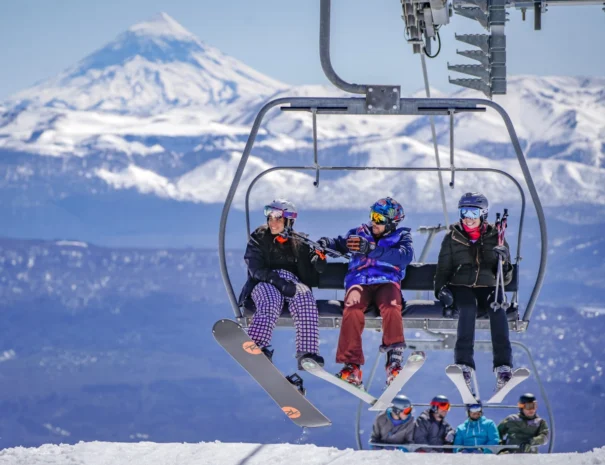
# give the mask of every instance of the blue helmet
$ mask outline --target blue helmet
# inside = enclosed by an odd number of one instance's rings
[[[404,395],[397,395],[392,401],[392,406],[397,409],[405,412],[406,409],[413,409],[412,408],[413,406],[410,400]],[[407,414],[411,413],[411,410],[409,410]]]
[[[405,216],[403,208],[397,201],[390,197],[386,197],[377,201],[371,206],[370,217],[378,224],[386,224],[390,229],[394,229],[399,222],[403,220]]]
[[[487,198],[483,194],[475,192],[468,192],[463,195],[460,199],[458,203],[458,209],[469,208],[476,208],[480,209],[480,218],[482,222],[486,220],[488,216],[489,207],[489,203]]]

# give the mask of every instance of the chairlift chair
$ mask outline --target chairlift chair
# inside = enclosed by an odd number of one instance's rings
[[[296,166],[277,166],[267,169],[256,176],[247,188],[245,198],[245,214],[248,239],[250,235],[250,194],[256,183],[269,173],[283,170],[315,172],[314,186],[319,186],[321,171],[351,171],[368,170],[397,171],[405,173],[432,172],[450,175],[450,187],[454,186],[456,173],[488,172],[504,176],[515,185],[519,193],[521,204],[518,219],[518,231],[512,281],[506,286],[506,291],[512,293],[511,306],[507,313],[510,330],[519,333],[527,331],[544,278],[547,255],[547,240],[546,223],[541,203],[511,119],[500,105],[485,99],[421,98],[401,98],[399,86],[349,84],[340,78],[332,68],[329,51],[330,0],[321,0],[320,29],[320,54],[323,70],[330,81],[342,90],[365,95],[364,97],[336,98],[312,97],[289,97],[272,100],[265,104],[256,116],[222,210],[219,231],[219,257],[221,273],[236,321],[243,327],[248,327],[255,309],[239,306],[229,275],[225,246],[226,227],[230,210],[258,132],[267,113],[277,108],[281,111],[309,112],[312,118],[313,164]],[[394,117],[411,115],[430,116],[448,116],[450,124],[450,167],[323,166],[319,164],[317,149],[317,115],[338,115],[343,118],[352,115],[380,115]],[[487,111],[494,110],[503,119],[520,166],[539,221],[541,250],[539,267],[532,291],[525,308],[520,307],[518,298],[522,235],[526,205],[525,192],[518,181],[507,172],[493,168],[462,168],[454,165],[454,119],[456,114]],[[405,328],[423,330],[433,337],[427,340],[406,339],[409,345],[428,350],[453,350],[458,319],[443,317],[443,304],[432,298],[407,301],[401,312]],[[436,264],[419,262],[409,265],[400,288],[411,291],[432,291]],[[344,303],[338,300],[318,300],[319,326],[322,330],[340,328]],[[330,262],[313,288],[343,290],[347,263]],[[554,445],[554,421],[551,409],[529,349],[521,344],[530,357],[534,376],[539,385],[548,410],[551,428],[550,453]],[[376,309],[365,314],[367,328],[380,330],[382,321]],[[293,321],[285,311],[276,323],[279,328],[294,328]],[[477,319],[476,330],[489,330],[489,319]],[[491,350],[491,343],[477,341],[477,349]],[[359,435],[360,428],[358,415],[358,446],[362,448]]]

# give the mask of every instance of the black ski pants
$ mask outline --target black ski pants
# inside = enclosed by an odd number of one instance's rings
[[[482,287],[474,288],[462,286],[450,286],[454,299],[454,304],[459,312],[459,317],[455,350],[455,363],[467,365],[475,369],[474,356],[475,324],[477,316],[489,315],[491,335],[493,350],[493,367],[506,365],[512,368],[512,350],[509,335],[508,321],[505,310],[501,309],[495,311],[489,306],[493,299],[494,287]]]

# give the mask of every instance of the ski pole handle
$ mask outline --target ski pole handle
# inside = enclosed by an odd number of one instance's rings
[[[305,236],[298,233],[292,230],[287,230],[289,231],[284,230],[284,233],[291,235],[297,238],[318,250],[327,252],[329,254],[338,257],[344,258],[348,260],[350,259],[350,254],[343,254],[336,250],[329,248],[325,248],[321,246],[321,245]]]

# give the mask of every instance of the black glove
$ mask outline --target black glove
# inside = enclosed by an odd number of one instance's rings
[[[280,277],[276,274],[272,275],[268,282],[277,288],[280,292],[280,293],[286,297],[293,297],[296,293],[297,288],[295,283]]]
[[[505,246],[501,245],[500,245],[493,247],[494,256],[495,254],[496,259],[502,259],[503,262],[507,262],[509,261],[509,257],[508,250]]]
[[[327,264],[325,258],[325,254],[321,251],[317,249],[313,248],[311,251],[311,258],[310,260],[315,269],[318,273],[322,273],[325,269]]]
[[[321,237],[317,242],[318,245],[323,249],[324,249],[328,248],[330,243],[330,239],[326,237]]]
[[[523,453],[527,453],[531,452],[531,447],[530,443],[523,443],[519,445],[518,453],[519,452]]]
[[[364,237],[355,235],[351,235],[347,240],[346,244],[348,249],[354,253],[360,253],[365,255],[374,250],[375,246],[373,242],[371,243],[366,239]]]
[[[437,295],[438,300],[442,303],[444,307],[451,307],[454,303],[454,298],[452,293],[450,289],[444,286],[440,290]]]

